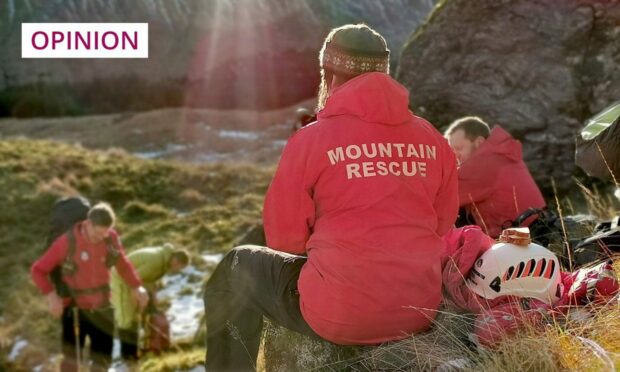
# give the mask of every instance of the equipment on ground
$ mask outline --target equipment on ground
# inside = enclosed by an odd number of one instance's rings
[[[502,234],[509,239],[494,245],[477,260],[466,281],[468,288],[480,296],[490,300],[503,296],[529,297],[538,299],[551,305],[560,299],[561,291],[561,281],[559,261],[555,254],[549,250],[535,243],[528,243],[529,237],[521,236],[520,232],[513,234]],[[521,230],[528,231],[527,227]],[[522,245],[518,245],[522,242],[526,243]]]

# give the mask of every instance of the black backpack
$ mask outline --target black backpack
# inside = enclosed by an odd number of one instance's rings
[[[66,283],[62,280],[63,275],[71,275],[75,273],[77,269],[77,265],[72,259],[76,249],[75,237],[73,233],[73,226],[78,223],[86,219],[91,206],[90,202],[85,197],[68,197],[57,200],[52,208],[48,233],[46,249],[50,247],[54,241],[67,232],[69,245],[68,253],[63,263],[52,270],[50,274],[50,279],[55,287],[59,296],[64,297],[70,297],[72,294]],[[108,237],[106,244],[108,248],[108,252],[106,258],[106,265],[108,268],[115,265],[119,255],[118,249]]]
[[[580,266],[601,260],[608,259],[612,256],[620,253],[620,216],[617,216],[611,220],[600,223],[595,227],[592,235],[584,239],[577,244],[574,249],[574,257],[576,264]]]
[[[524,225],[525,221],[535,215],[535,220],[530,223],[529,228],[532,241],[546,247],[550,244],[563,238],[561,228],[561,222],[558,216],[547,208],[529,208],[516,218],[515,220],[510,222],[511,227],[519,227]]]
[[[546,208],[530,208],[523,213],[510,223],[512,227],[518,227],[523,226],[525,221],[535,216],[535,220],[530,223],[529,228],[532,241],[549,249],[555,253],[565,267],[569,267],[571,262],[568,256],[567,248],[569,250],[575,264],[579,265],[581,260],[576,259],[576,248],[585,237],[590,235],[595,222],[594,217],[581,215],[560,217],[552,211]]]

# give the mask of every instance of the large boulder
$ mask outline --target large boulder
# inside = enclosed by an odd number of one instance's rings
[[[468,364],[475,354],[471,348],[469,336],[473,331],[473,316],[469,314],[460,314],[449,312],[440,312],[435,320],[432,328],[428,331],[399,341],[386,343],[379,346],[339,346],[326,341],[313,339],[274,325],[269,322],[265,325],[263,351],[264,370],[269,372],[302,371],[314,370],[319,371],[441,371],[456,370],[449,367]]]
[[[365,21],[385,34],[392,49],[394,61],[405,38],[430,11],[435,0],[394,0],[388,5],[371,0],[347,0],[336,2],[325,0],[282,1],[278,0],[189,0],[185,1],[139,0],[129,2],[120,0],[77,0],[53,1],[35,0],[23,1],[9,0],[0,3],[0,81],[0,115],[35,116],[111,112],[173,106],[203,107],[225,109],[272,109],[291,105],[315,95],[318,85],[318,50],[329,29],[345,23]],[[61,59],[21,59],[21,22],[149,22],[149,60]]]
[[[601,0],[569,0],[558,2],[539,0],[453,0],[440,2],[424,25],[415,32],[403,48],[396,78],[411,90],[411,108],[443,130],[453,120],[466,115],[479,115],[492,124],[500,124],[523,143],[524,157],[535,179],[549,192],[552,177],[560,190],[570,186],[569,178],[574,168],[574,139],[584,120],[620,96],[620,44],[616,41],[620,33],[620,3]]]

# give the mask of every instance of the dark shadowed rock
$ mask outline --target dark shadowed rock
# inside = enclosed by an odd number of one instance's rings
[[[500,124],[523,143],[524,157],[537,181],[548,190],[551,178],[555,179],[559,189],[569,187],[569,178],[574,168],[574,138],[584,120],[617,98],[620,93],[620,43],[615,41],[620,34],[620,2],[573,0],[553,2],[541,0],[485,0],[481,1],[454,0],[441,2],[425,25],[419,28],[403,48],[396,77],[410,89],[412,109],[442,129],[455,119],[465,115],[479,115],[492,124]]]
[[[288,106],[315,95],[318,85],[318,52],[322,42],[330,28],[350,22],[367,22],[385,34],[396,58],[404,39],[429,12],[434,0],[393,0],[389,4],[370,0],[345,0],[336,2],[325,0],[170,0],[138,0],[129,2],[118,0],[67,0],[60,2],[37,0],[20,1],[10,0],[0,3],[0,101],[0,115],[36,116],[41,115],[59,115],[139,110],[170,106],[183,106],[216,108],[267,109]],[[21,59],[21,22],[149,22],[149,60],[51,60]]]

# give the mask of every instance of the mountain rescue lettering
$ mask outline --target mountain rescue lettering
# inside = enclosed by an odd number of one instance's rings
[[[426,177],[427,171],[427,160],[436,160],[436,145],[416,144],[394,143],[371,143],[358,145],[353,144],[345,147],[341,146],[335,148],[327,151],[327,155],[331,165],[335,165],[346,160],[351,160],[355,161],[345,165],[347,175],[347,179],[390,175],[399,176],[417,176]],[[362,160],[380,158],[380,161],[358,161],[363,158]],[[402,160],[396,161],[386,161],[386,159],[399,158]]]

